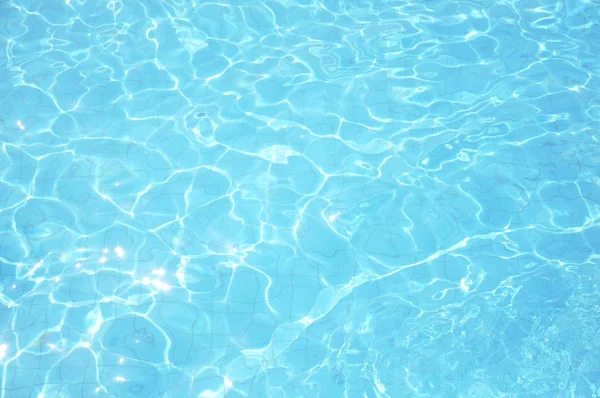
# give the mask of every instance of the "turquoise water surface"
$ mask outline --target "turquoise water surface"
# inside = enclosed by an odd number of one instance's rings
[[[0,398],[161,397],[377,398],[392,397],[600,397],[600,3],[596,0],[419,0],[137,0],[0,0]]]

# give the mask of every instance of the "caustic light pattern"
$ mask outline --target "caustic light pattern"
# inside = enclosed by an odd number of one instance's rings
[[[600,389],[600,4],[597,0],[255,0],[126,0],[0,0],[0,398],[129,397],[266,397],[271,398],[336,397],[599,397]]]

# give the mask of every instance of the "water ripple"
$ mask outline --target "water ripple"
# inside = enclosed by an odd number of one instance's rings
[[[0,354],[1,397],[202,397],[367,396],[382,397],[482,396],[596,397],[600,392],[597,297],[600,233],[599,66],[600,14],[593,1],[568,2],[394,1],[389,0],[216,2],[181,0],[139,2],[68,0],[58,2],[10,1],[0,4]]]

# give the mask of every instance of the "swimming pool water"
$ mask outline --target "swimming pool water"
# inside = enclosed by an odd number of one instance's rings
[[[233,0],[199,1],[3,0],[0,9],[0,397],[295,397],[599,397],[600,391],[600,5],[597,0],[458,0]]]

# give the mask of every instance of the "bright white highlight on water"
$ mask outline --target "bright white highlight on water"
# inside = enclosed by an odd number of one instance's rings
[[[5,356],[8,349],[8,345],[6,344],[1,344],[0,347],[0,360],[2,360]]]
[[[33,275],[35,272],[36,271],[41,267],[44,262],[44,260],[41,260],[36,263],[35,263],[33,267],[27,274],[29,276]]]
[[[88,334],[93,335],[94,335],[99,331],[101,327],[103,322],[103,318],[101,313],[98,313],[95,320],[93,325],[88,329]]]
[[[460,287],[464,292],[468,292],[470,288],[469,287],[465,282],[466,280],[466,278],[462,278],[460,282]]]
[[[124,250],[120,246],[116,246],[118,247],[115,247],[114,251],[119,258],[123,258],[125,254]]]
[[[160,290],[167,291],[171,289],[171,286],[166,283],[159,280],[154,280],[152,283],[154,287]]]

